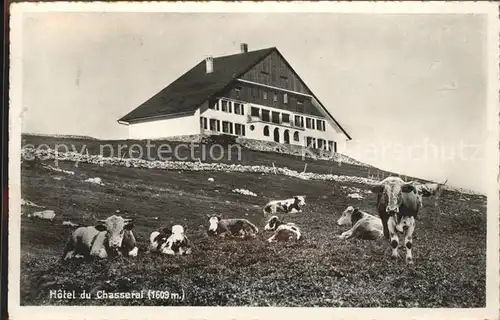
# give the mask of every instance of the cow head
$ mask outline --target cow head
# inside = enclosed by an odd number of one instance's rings
[[[306,205],[306,201],[305,200],[306,196],[294,196],[295,204],[299,206],[300,207],[304,206]]]
[[[171,235],[173,239],[174,243],[176,241],[183,241],[185,232],[183,226],[179,225],[173,225],[171,229]]]
[[[264,228],[264,230],[274,231],[280,224],[282,224],[278,217],[276,216],[272,216],[268,221],[268,222]]]
[[[404,182],[401,178],[397,177],[388,177],[379,184],[372,186],[372,192],[378,194],[378,207],[385,209],[388,215],[394,215],[398,213],[401,206],[403,202],[404,197],[410,193],[414,193],[416,200],[416,188],[413,182]]]
[[[338,219],[337,223],[339,226],[346,225],[352,225],[353,217],[357,222],[361,217],[361,213],[357,207],[355,208],[352,206],[348,206],[343,212],[341,217]]]
[[[113,215],[104,220],[99,220],[95,227],[99,231],[106,231],[107,244],[110,249],[117,251],[122,245],[124,234],[126,230],[132,230],[134,226],[131,222],[133,219],[125,219],[120,216]]]
[[[207,233],[210,235],[215,235],[218,227],[219,222],[222,220],[222,216],[209,216],[209,227]]]

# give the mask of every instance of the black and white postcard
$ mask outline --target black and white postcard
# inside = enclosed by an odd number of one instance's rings
[[[497,319],[499,315],[499,12],[497,3],[349,2],[178,2],[12,3],[10,27],[9,249],[9,316],[14,319],[305,319]]]

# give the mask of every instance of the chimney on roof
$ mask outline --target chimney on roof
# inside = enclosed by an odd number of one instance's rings
[[[248,44],[246,43],[241,43],[240,45],[241,53],[247,53],[248,51]]]
[[[207,56],[205,60],[206,64],[206,73],[208,74],[213,72],[213,57],[211,56],[208,57]]]

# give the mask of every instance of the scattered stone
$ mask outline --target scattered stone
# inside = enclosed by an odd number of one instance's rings
[[[235,189],[233,190],[232,191],[232,192],[241,194],[255,197],[258,195],[246,189]]]
[[[29,214],[28,217],[34,217],[42,219],[51,220],[53,220],[55,216],[55,212],[52,210],[43,210],[45,211],[34,212],[33,214]]]

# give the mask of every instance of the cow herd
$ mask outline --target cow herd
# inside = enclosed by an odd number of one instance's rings
[[[422,197],[427,197],[435,194],[436,189],[432,190],[428,185],[404,181],[398,177],[389,177],[370,188],[377,196],[376,208],[379,216],[377,217],[352,206],[346,208],[336,223],[341,226],[351,226],[351,228],[337,237],[344,240],[355,238],[367,240],[373,240],[384,238],[388,240],[392,248],[392,258],[398,258],[399,234],[403,234],[406,251],[406,263],[413,263],[412,250],[412,236],[415,229],[415,220],[422,205]],[[64,249],[62,259],[66,260],[79,257],[86,258],[94,257],[105,258],[121,255],[135,257],[139,250],[132,230],[134,226],[131,220],[117,215],[113,215],[104,220],[98,220],[97,225],[77,228],[70,236]],[[264,215],[268,217],[264,230],[272,233],[267,242],[288,241],[301,241],[304,237],[299,227],[295,223],[282,221],[278,214],[301,212],[306,203],[305,196],[296,196],[290,199],[269,201],[263,208]],[[171,227],[153,231],[150,235],[149,240],[148,253],[155,253],[171,255],[181,255],[192,254],[192,245],[188,238],[182,225],[175,225]],[[237,218],[228,219],[221,216],[208,216],[207,236],[224,238],[229,237],[248,238],[255,238],[260,229],[247,219]]]

